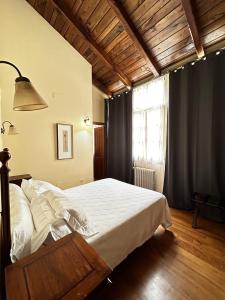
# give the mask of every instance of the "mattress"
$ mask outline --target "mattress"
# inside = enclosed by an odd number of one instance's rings
[[[87,242],[90,243],[111,268],[115,267],[131,253],[136,248],[141,245],[152,236],[159,225],[163,225],[165,229],[171,225],[171,219],[168,205],[165,196],[157,192],[145,189],[108,178],[65,190],[64,192],[70,197],[73,197],[82,207],[95,224],[98,233],[91,237],[86,238]]]

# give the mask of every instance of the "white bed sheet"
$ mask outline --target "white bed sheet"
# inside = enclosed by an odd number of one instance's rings
[[[166,228],[171,225],[171,220],[169,208],[165,196],[160,193],[138,187],[108,178],[65,190],[64,192],[80,204],[88,215],[94,221],[98,233],[95,235],[86,239],[104,259],[112,269],[115,267],[131,253],[136,248],[141,245],[152,236],[155,231],[160,224]]]

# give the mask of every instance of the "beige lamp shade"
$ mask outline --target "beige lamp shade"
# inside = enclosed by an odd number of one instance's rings
[[[28,78],[24,77],[20,77],[16,78],[15,89],[14,102],[13,109],[17,111],[25,111],[38,110],[43,109],[48,107],[47,103],[42,98],[35,89]]]
[[[19,133],[14,125],[11,125],[9,126],[8,135],[14,135],[19,134]]]

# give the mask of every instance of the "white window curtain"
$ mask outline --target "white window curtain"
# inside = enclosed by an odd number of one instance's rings
[[[134,166],[149,168],[155,170],[156,176],[156,191],[162,191],[164,178],[165,166],[166,144],[167,123],[168,101],[168,92],[169,88],[168,79],[168,74],[135,88],[133,92],[133,154]]]

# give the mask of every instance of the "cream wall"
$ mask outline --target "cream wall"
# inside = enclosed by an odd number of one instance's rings
[[[3,136],[3,146],[9,148],[12,155],[10,163],[11,174],[31,173],[33,177],[49,181],[61,187],[68,187],[93,180],[93,145],[92,130],[83,127],[82,118],[87,115],[92,119],[92,88],[91,65],[76,51],[24,0],[8,0],[0,2],[0,34],[1,38],[0,49],[0,59],[8,60],[16,64],[21,70],[23,75],[29,77],[36,88],[49,105],[47,109],[29,112],[16,112],[12,111],[14,88],[14,80],[17,74],[13,69],[5,65],[0,65],[0,85],[2,92],[2,120],[8,120],[15,124],[20,132],[19,136]],[[56,160],[56,139],[55,124],[58,122],[73,124],[74,128],[74,159],[68,160]]]
[[[105,100],[107,96],[103,93],[97,88],[94,86],[92,86],[92,94],[93,112],[93,121],[96,122],[104,122],[104,98]]]

